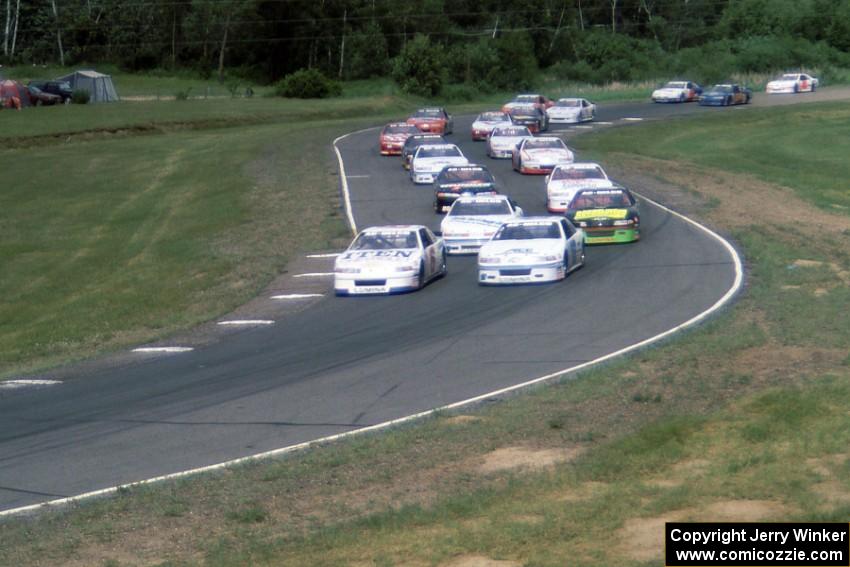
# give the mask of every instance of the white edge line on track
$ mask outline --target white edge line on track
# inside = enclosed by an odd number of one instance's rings
[[[308,273],[298,274],[291,276],[294,278],[321,277],[329,277],[335,274],[332,272],[315,272],[313,273]]]
[[[294,293],[296,294],[291,294],[277,295],[271,296],[271,299],[279,300],[292,299],[305,299],[310,298],[323,297],[325,294],[316,293],[300,294]]]
[[[334,258],[340,255],[340,253],[326,253],[324,254],[312,254],[305,256],[308,258],[314,259],[327,258]]]
[[[731,243],[707,227],[648,198],[640,195],[642,199],[696,227],[721,243],[732,258],[735,269],[735,277],[732,285],[723,296],[707,309],[688,320],[659,334],[590,361],[517,384],[439,407],[365,427],[265,452],[211,465],[102,489],[74,496],[7,510],[0,512],[0,517],[13,515],[45,508],[67,505],[94,497],[107,495],[130,488],[217,470],[237,465],[282,455],[365,433],[384,429],[430,416],[436,413],[458,408],[555,379],[566,374],[580,371],[662,340],[703,320],[726,305],[740,289],[743,283],[743,270],[741,258]],[[337,138],[333,143],[342,168],[342,158],[335,144],[348,135]],[[345,187],[346,209],[350,215],[350,206],[347,187]]]
[[[332,143],[335,152],[337,157],[339,168],[341,187],[343,195],[346,216],[353,235],[357,235],[357,226],[352,211],[350,195],[344,163],[338,147],[338,142],[352,135],[378,129],[381,127],[376,127],[367,128],[345,134],[336,138]]]
[[[226,320],[217,322],[217,325],[226,326],[238,326],[243,325],[247,326],[252,325],[270,325],[274,324],[274,320]]]
[[[47,386],[61,384],[62,382],[58,380],[40,379],[12,379],[10,380],[0,381],[0,389],[14,389],[35,386]]]
[[[195,349],[192,347],[186,347],[175,346],[171,347],[140,347],[132,349],[132,352],[141,353],[176,353],[189,352]]]

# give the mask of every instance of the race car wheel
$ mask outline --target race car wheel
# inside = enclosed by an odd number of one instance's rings
[[[724,101],[726,106],[727,106],[731,105],[732,99],[731,101],[731,97],[726,97],[725,101]]]
[[[679,97],[679,101],[680,103],[684,103],[685,101],[685,97],[684,93],[681,93]]]
[[[420,265],[418,279],[419,281],[418,288],[423,288],[426,282],[425,275],[425,266],[424,261],[420,261]]]
[[[444,250],[441,257],[441,265],[439,273],[439,277],[444,277],[447,273],[447,259],[445,250]]]
[[[799,93],[800,91],[800,89],[799,84],[795,84],[794,87],[794,93]]]
[[[810,92],[814,93],[815,92],[817,87],[816,84],[812,83],[811,86]]]

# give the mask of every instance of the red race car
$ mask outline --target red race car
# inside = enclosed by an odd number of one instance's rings
[[[452,133],[453,129],[453,117],[443,108],[430,107],[432,108],[422,108],[416,111],[412,116],[407,119],[407,124],[413,124],[424,132],[440,133],[448,135]]]
[[[379,136],[380,152],[383,155],[400,155],[405,142],[409,136],[421,132],[415,125],[404,122],[398,123],[389,123],[382,129]]]

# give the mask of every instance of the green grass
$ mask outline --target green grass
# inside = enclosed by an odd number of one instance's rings
[[[445,415],[380,435],[365,436],[268,463],[256,463],[197,478],[126,490],[116,497],[32,519],[0,523],[0,564],[102,564],[107,561],[170,565],[240,565],[441,564],[459,556],[477,555],[535,565],[657,565],[664,519],[699,521],[736,519],[728,510],[754,509],[770,521],[845,521],[850,513],[850,365],[850,320],[844,310],[849,285],[840,272],[850,269],[845,237],[809,226],[790,231],[747,210],[753,221],[731,228],[749,263],[748,289],[735,308],[670,343],[587,372],[575,381],[541,389],[475,410],[471,420],[459,421]],[[850,141],[837,139],[844,150],[818,161],[819,147],[807,142],[818,120],[800,121],[787,108],[759,112],[759,125],[770,128],[795,120],[801,135],[774,145],[778,154],[798,154],[799,179],[833,176],[836,193],[848,191],[841,183]],[[645,155],[646,146],[686,130],[697,139],[715,132],[712,120],[698,119],[628,127],[576,140],[602,162],[605,151]],[[513,469],[483,473],[481,463],[505,446],[531,450],[582,450],[572,462],[534,473]],[[726,136],[745,140],[751,133],[747,112],[726,123]],[[799,113],[832,116],[840,129],[850,118],[836,115],[832,105],[793,109]],[[767,180],[777,161],[764,146],[754,173]],[[737,174],[736,154],[715,167]],[[789,186],[815,203],[805,184]],[[742,192],[751,189],[748,176],[736,176]],[[835,263],[799,267],[795,259]],[[812,208],[811,215],[832,218]],[[709,219],[723,228],[724,218]]]

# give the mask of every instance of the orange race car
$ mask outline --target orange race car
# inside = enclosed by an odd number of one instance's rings
[[[452,133],[453,129],[453,117],[443,108],[431,107],[429,108],[419,108],[413,115],[407,119],[407,124],[413,124],[424,132],[440,133],[448,135]]]

